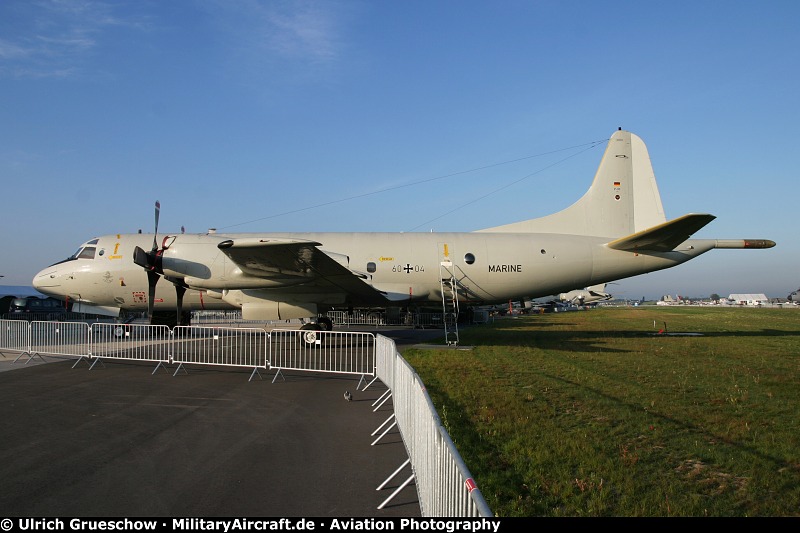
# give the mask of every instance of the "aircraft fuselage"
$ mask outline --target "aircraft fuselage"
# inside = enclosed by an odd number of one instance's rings
[[[640,254],[607,248],[608,238],[552,234],[432,233],[309,233],[221,234],[169,234],[157,237],[165,277],[182,279],[188,287],[183,304],[186,310],[238,308],[252,299],[290,300],[297,303],[314,302],[323,306],[346,306],[374,305],[374,300],[363,302],[355,295],[320,288],[296,273],[274,274],[267,278],[251,275],[248,269],[230,260],[217,245],[226,240],[248,238],[305,240],[321,244],[317,247],[384,295],[387,305],[420,305],[442,302],[441,279],[450,275],[442,269],[442,263],[452,263],[450,269],[458,281],[460,301],[478,304],[500,303],[525,297],[534,298],[674,266],[713,248],[714,241],[690,241],[672,252]],[[34,279],[34,284],[41,292],[76,302],[135,311],[147,310],[148,291],[146,271],[133,262],[134,247],[152,248],[153,234],[120,234],[103,236],[83,246],[95,248],[94,257],[72,258],[42,270]],[[162,280],[156,287],[154,309],[173,310],[176,304],[175,291],[171,283]]]

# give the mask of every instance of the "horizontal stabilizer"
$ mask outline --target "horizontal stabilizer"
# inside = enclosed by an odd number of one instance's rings
[[[619,250],[630,251],[645,251],[666,252],[671,251],[680,244],[690,238],[691,235],[715,219],[715,216],[708,214],[688,214],[678,218],[608,243],[608,247]]]

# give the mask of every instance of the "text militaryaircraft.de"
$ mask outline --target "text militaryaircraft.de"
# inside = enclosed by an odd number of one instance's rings
[[[158,236],[158,203],[156,207],[155,234],[111,234],[86,241],[74,255],[39,272],[33,280],[34,287],[42,293],[73,302],[73,311],[117,315],[122,311],[148,311],[152,323],[187,324],[190,310],[240,309],[244,320],[311,319],[307,326],[320,330],[330,329],[331,321],[319,317],[332,308],[443,305],[444,279],[450,279],[461,304],[484,305],[545,296],[604,283],[676,266],[715,248],[758,249],[775,247],[775,241],[760,239],[690,239],[691,235],[716,218],[709,214],[688,214],[667,222],[646,145],[638,136],[621,129],[611,136],[590,189],[574,205],[552,215],[467,233],[321,233],[173,234]]]

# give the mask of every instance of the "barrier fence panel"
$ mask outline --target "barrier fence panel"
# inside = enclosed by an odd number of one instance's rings
[[[371,325],[373,326],[386,325],[387,321],[384,313],[372,311],[358,310],[353,310],[352,312],[342,311],[330,311],[325,315],[332,320],[334,324],[347,326],[354,325]]]
[[[492,513],[441,422],[421,379],[396,350],[395,342],[378,334],[378,364],[375,374],[391,389],[395,419],[408,453],[423,516],[450,516],[493,517]],[[399,488],[382,504],[380,509],[397,494]]]
[[[279,369],[342,373],[364,375],[375,375],[375,335],[368,332],[351,332],[300,330],[272,330],[270,334],[270,366]]]
[[[20,352],[20,355],[30,353],[30,329],[28,321],[8,320],[0,320],[0,353],[7,351],[14,352]]]
[[[379,334],[376,337],[376,378],[381,380],[388,388],[390,392],[394,382],[394,360],[397,353],[396,344],[391,339]]]
[[[231,328],[196,326],[178,326],[173,329],[173,341],[172,362],[182,364],[195,364],[260,368],[267,369],[267,333],[264,329],[252,328]]]
[[[120,359],[166,363],[170,362],[171,334],[169,327],[164,325],[121,324],[94,323],[91,327],[91,357]]]
[[[31,354],[68,356],[73,357],[90,357],[90,326],[83,322],[62,322],[32,321],[30,325]]]
[[[442,317],[442,313],[416,313],[412,315],[413,326],[420,328],[444,328]]]
[[[195,311],[191,313],[191,323],[196,326],[240,327],[247,327],[249,326],[259,328],[266,326],[274,326],[278,325],[288,327],[292,325],[299,327],[304,323],[299,319],[273,320],[243,320],[241,311]]]

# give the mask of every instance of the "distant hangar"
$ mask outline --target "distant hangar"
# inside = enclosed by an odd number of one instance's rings
[[[756,306],[769,303],[769,298],[767,298],[765,294],[759,293],[755,293],[751,294],[730,294],[728,299],[732,304]]]

